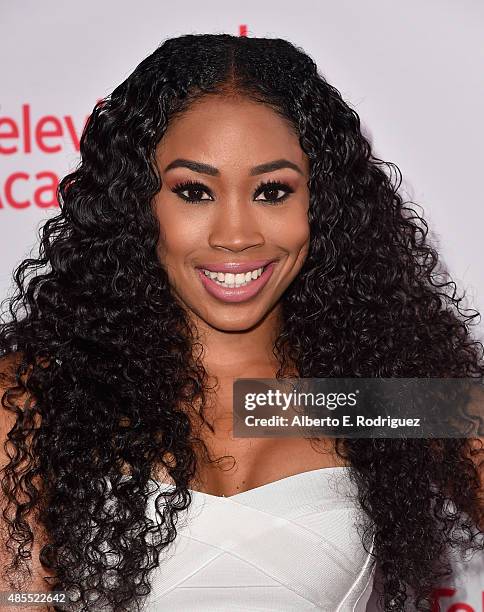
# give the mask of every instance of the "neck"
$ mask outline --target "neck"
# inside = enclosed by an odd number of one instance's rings
[[[224,331],[212,327],[200,319],[195,320],[196,336],[203,347],[202,362],[207,372],[219,378],[256,377],[272,377],[278,369],[279,364],[272,351],[275,341],[280,330],[281,322],[280,308],[275,308],[265,318],[256,325],[246,330],[238,331]],[[274,372],[270,376],[268,372]]]

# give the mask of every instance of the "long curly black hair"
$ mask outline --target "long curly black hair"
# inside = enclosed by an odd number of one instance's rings
[[[1,484],[10,508],[9,529],[18,549],[9,569],[21,570],[34,536],[27,516],[34,512],[50,537],[39,558],[51,571],[51,588],[80,593],[79,609],[138,609],[150,591],[149,573],[162,562],[162,552],[177,535],[176,522],[191,502],[189,484],[196,472],[196,434],[189,408],[197,405],[203,414],[208,377],[194,348],[199,340],[171,290],[166,272],[156,253],[160,234],[152,203],[162,184],[153,154],[170,121],[203,95],[238,95],[268,106],[289,121],[310,161],[310,249],[302,270],[282,297],[283,324],[273,350],[280,365],[277,376],[284,376],[290,361],[302,377],[481,377],[484,372],[482,344],[471,337],[470,326],[478,311],[460,308],[456,289],[427,238],[428,225],[398,194],[402,176],[396,165],[374,157],[369,141],[361,134],[359,116],[319,72],[311,56],[284,39],[239,37],[226,34],[192,34],[164,40],[113,92],[95,105],[81,137],[79,166],[60,181],[58,192],[60,212],[42,223],[39,257],[24,259],[14,271],[15,294],[8,298],[9,316],[0,327],[0,356],[17,356],[9,387],[2,397],[2,408],[16,413],[17,421],[8,434],[9,463],[3,468]],[[383,591],[381,602],[385,610],[430,609],[432,588],[452,570],[445,560],[450,546],[472,551],[483,549],[474,529],[483,516],[472,439],[337,439],[337,452],[348,462],[365,518],[364,539],[371,530]],[[145,514],[155,465],[164,465],[176,485],[160,494],[156,502],[158,525]],[[104,553],[106,541],[117,563]]]

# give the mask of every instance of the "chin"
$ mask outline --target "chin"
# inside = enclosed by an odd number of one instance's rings
[[[206,325],[214,329],[225,332],[241,332],[248,331],[260,324],[269,316],[277,305],[277,301],[273,304],[272,302],[261,304],[252,303],[224,304],[208,307],[206,300],[202,308],[193,300],[181,300],[186,310],[194,315]]]
[[[242,307],[234,307],[224,306],[216,309],[192,310],[206,325],[211,327],[220,331],[233,332],[240,332],[247,331],[261,323],[265,315],[265,309],[256,308],[247,304]]]
[[[239,318],[237,317],[219,318],[211,317],[204,320],[210,326],[220,331],[231,332],[240,332],[247,331],[254,327],[259,323],[261,319],[252,317],[244,317]]]

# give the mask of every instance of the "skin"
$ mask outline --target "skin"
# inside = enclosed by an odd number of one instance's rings
[[[281,320],[280,298],[301,269],[308,252],[310,237],[308,218],[309,196],[309,159],[301,148],[297,137],[285,120],[268,107],[242,98],[214,96],[204,98],[170,124],[156,151],[156,158],[163,185],[155,200],[155,213],[160,225],[159,258],[165,267],[176,298],[186,310],[204,347],[202,362],[209,375],[217,383],[208,413],[216,429],[215,436],[207,431],[203,438],[216,456],[232,454],[237,463],[221,475],[213,466],[200,465],[199,478],[204,490],[227,496],[292,474],[341,463],[311,448],[305,438],[232,438],[232,384],[236,377],[274,378],[278,365],[271,351]],[[244,302],[227,303],[209,294],[199,279],[196,267],[208,262],[245,262],[268,258],[278,260],[271,278],[259,294]],[[214,166],[220,173],[216,176],[184,167],[165,169],[175,159],[186,159]],[[249,173],[254,166],[280,159],[288,160],[299,167],[300,171],[286,167],[254,176]],[[275,179],[293,189],[286,199],[282,199],[286,192],[283,188],[256,189],[260,183]],[[173,192],[177,184],[190,180],[200,182],[204,187],[182,187],[178,193]],[[198,198],[198,202],[187,202],[185,198]],[[280,199],[281,203],[269,203],[269,199]]]

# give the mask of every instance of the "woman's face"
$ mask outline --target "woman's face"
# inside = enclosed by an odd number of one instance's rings
[[[155,212],[160,224],[159,259],[165,267],[175,294],[190,314],[202,319],[207,325],[222,331],[244,331],[256,325],[275,309],[282,294],[299,272],[308,253],[309,241],[308,207],[309,203],[309,161],[286,122],[268,107],[249,101],[216,96],[204,98],[170,124],[156,151],[157,161],[162,180],[162,187],[155,199]],[[263,185],[272,180],[276,185]]]

